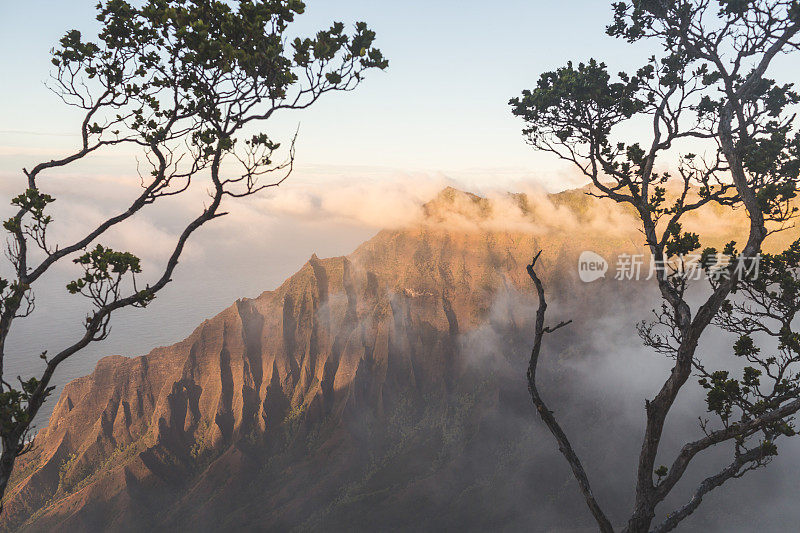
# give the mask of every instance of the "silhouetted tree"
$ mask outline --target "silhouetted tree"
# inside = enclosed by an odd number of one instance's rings
[[[800,99],[791,85],[780,85],[766,75],[777,55],[796,52],[800,45],[800,2],[793,0],[635,0],[613,3],[614,17],[607,34],[635,43],[646,40],[658,42],[661,53],[633,74],[610,75],[605,64],[594,60],[543,74],[535,88],[510,101],[514,114],[525,119],[527,140],[535,147],[570,162],[594,184],[594,195],[632,206],[641,221],[645,242],[657,267],[655,276],[663,302],[653,321],[640,323],[638,330],[646,345],[675,361],[660,390],[646,404],[646,422],[635,485],[635,504],[624,532],[669,531],[696,509],[708,492],[767,463],[777,454],[779,438],[795,435],[793,416],[800,408],[800,340],[794,319],[800,305],[800,241],[782,254],[764,255],[754,268],[768,233],[782,230],[796,214],[791,200],[795,197],[800,169],[800,140],[791,109]],[[698,254],[709,284],[702,304],[693,309],[686,295],[703,296],[703,288],[687,277],[686,257],[701,248],[701,236],[681,229],[683,216],[713,203],[731,209],[743,206],[750,221],[748,237],[740,251],[733,241],[720,251],[708,247]],[[593,516],[603,532],[614,529],[595,498],[582,465],[558,423],[539,394],[535,378],[542,338],[550,331],[544,324],[546,301],[534,262],[527,268],[541,299],[527,381],[535,406],[569,462]],[[714,421],[701,418],[702,437],[685,444],[669,466],[655,466],[665,422],[675,400],[693,372],[707,393],[707,411]],[[688,502],[653,527],[657,506],[668,496],[697,455],[721,443],[729,443],[734,453],[730,465],[701,482]],[[738,371],[710,369],[696,353],[700,337],[712,323],[736,334],[730,365]],[[656,164],[678,161],[678,193],[666,190],[670,174],[656,171]],[[646,141],[625,141],[623,125],[647,124]]]
[[[58,365],[90,344],[106,337],[112,312],[125,307],[144,307],[169,283],[188,239],[201,225],[227,214],[220,209],[224,199],[245,197],[281,183],[290,174],[294,158],[294,140],[281,161],[273,161],[281,146],[256,127],[281,110],[306,109],[327,92],[354,90],[368,69],[385,69],[388,63],[374,45],[375,35],[364,23],[357,23],[352,34],[339,22],[309,38],[288,39],[287,30],[306,5],[300,0],[149,0],[144,3],[110,0],[98,4],[99,36],[87,41],[77,30],[68,31],[53,52],[52,90],[67,104],[81,110],[80,143],[73,153],[24,169],[25,189],[11,201],[17,213],[4,222],[13,276],[0,280],[0,435],[0,498],[4,492],[17,457],[29,449],[28,437],[32,422],[53,388],[51,381]],[[47,210],[54,199],[39,182],[49,171],[76,163],[106,149],[124,144],[140,149],[146,162],[141,173],[142,191],[125,209],[71,243],[55,244],[48,235],[54,222]],[[33,287],[52,266],[63,260],[74,260],[83,270],[83,275],[66,286],[69,293],[85,295],[94,306],[84,321],[85,333],[53,356],[34,354],[45,361],[44,373],[12,384],[3,373],[5,342],[14,323],[34,312]],[[210,198],[179,236],[162,270],[147,285],[140,282],[140,260],[130,252],[114,250],[97,242],[109,230],[126,222],[148,205],[182,193],[199,180],[206,183]]]

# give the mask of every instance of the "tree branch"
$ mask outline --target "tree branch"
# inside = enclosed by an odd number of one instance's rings
[[[577,455],[574,451],[566,435],[541,397],[536,384],[536,373],[543,336],[569,324],[571,321],[563,321],[553,327],[545,327],[544,323],[547,306],[543,284],[535,271],[535,265],[541,254],[540,250],[527,267],[527,271],[535,285],[539,300],[535,326],[535,337],[527,373],[528,387],[534,404],[541,418],[555,438],[558,443],[559,449],[569,463],[575,477],[586,502],[601,531],[605,533],[612,533],[614,529],[593,495],[589,481],[584,469]]]
[[[665,533],[674,529],[684,519],[693,513],[701,503],[704,496],[711,491],[733,478],[737,478],[752,468],[746,468],[742,470],[749,463],[755,462],[756,466],[767,456],[761,447],[757,447],[743,454],[737,456],[731,464],[717,474],[706,478],[698,487],[689,502],[679,509],[669,514],[662,523],[653,529],[651,533]]]

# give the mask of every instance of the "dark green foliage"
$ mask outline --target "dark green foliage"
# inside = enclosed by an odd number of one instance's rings
[[[709,371],[699,360],[696,364],[700,377],[699,383],[706,391],[707,410],[719,417],[724,425],[747,422],[779,408],[800,397],[800,334],[794,331],[796,315],[800,309],[800,239],[780,254],[762,254],[757,275],[739,278],[737,293],[722,305],[716,321],[721,328],[739,335],[732,347],[733,356],[744,362],[740,378],[734,378],[728,370]],[[792,436],[796,433],[793,416],[781,417],[762,426],[760,441],[768,442],[770,449],[777,453],[776,440],[782,436]],[[748,440],[755,437],[742,435],[737,441],[737,446],[746,446]]]
[[[74,262],[83,266],[85,270],[85,276],[77,280],[70,282],[67,286],[68,291],[73,294],[78,292],[88,284],[95,284],[107,280],[111,280],[113,275],[121,276],[128,272],[135,273],[141,273],[139,258],[128,252],[118,252],[98,244],[95,249],[75,259]]]
[[[682,227],[680,223],[674,222],[668,226],[668,239],[666,242],[665,253],[666,257],[670,257],[688,254],[700,248],[699,236],[695,233],[687,232],[682,232]]]
[[[32,400],[39,401],[39,395],[42,402],[56,388],[52,386],[46,387],[43,392],[39,392],[41,381],[33,377],[26,380],[18,378],[20,385],[19,390],[6,383],[0,394],[0,436],[4,449],[10,447],[20,453],[24,452],[25,439],[28,433],[33,416],[28,408]]]
[[[613,82],[605,64],[592,59],[587,63],[581,63],[575,68],[572,62],[555,71],[543,74],[539,80],[536,89],[523,91],[521,98],[512,98],[510,102],[514,114],[524,118],[528,126],[523,132],[535,139],[542,139],[552,134],[561,142],[585,142],[597,138],[601,144],[606,145],[611,128],[623,120],[629,118],[643,109],[644,103],[639,99],[640,78],[621,75],[619,81]],[[639,74],[646,75],[646,71]]]
[[[303,79],[311,80],[311,86],[304,87],[305,95],[314,98],[327,91],[353,88],[369,68],[385,69],[388,63],[379,50],[373,47],[376,34],[363,23],[358,23],[352,36],[345,33],[344,25],[338,22],[311,38],[295,39],[288,51],[285,46],[285,32],[296,16],[304,11],[305,3],[294,0],[270,0],[237,2],[166,0],[135,4],[122,0],[113,0],[98,4],[98,20],[104,25],[97,42],[87,41],[76,29],[67,33],[55,51],[53,61],[60,71],[80,71],[107,90],[106,101],[121,104],[115,117],[103,122],[92,122],[86,133],[98,135],[126,125],[150,143],[174,137],[173,122],[194,116],[202,125],[194,130],[193,141],[201,147],[226,138],[227,150],[233,147],[232,130],[257,117],[256,108],[263,100],[287,108],[308,103],[293,100],[290,90]]]
[[[24,193],[12,199],[11,204],[31,214],[32,218],[37,221],[47,223],[52,220],[44,215],[44,209],[51,203],[56,200],[50,195],[41,193],[38,189],[29,189]]]
[[[699,381],[700,385],[707,390],[707,404],[709,412],[714,412],[722,418],[723,422],[727,423],[731,413],[733,402],[739,397],[741,393],[738,380],[728,378],[728,371],[717,371],[711,374],[709,379],[701,378]]]
[[[81,266],[85,272],[83,276],[68,283],[66,287],[70,294],[82,294],[90,298],[100,307],[119,299],[121,284],[125,276],[129,273],[135,285],[135,275],[141,273],[140,259],[129,252],[119,252],[98,244],[94,249],[76,258],[72,261]],[[132,305],[144,306],[155,297],[155,293],[146,288],[135,293]]]

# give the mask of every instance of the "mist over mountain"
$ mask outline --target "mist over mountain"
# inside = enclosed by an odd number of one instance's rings
[[[483,197],[448,188],[422,207],[414,220],[381,232],[346,257],[312,258],[277,289],[239,302],[202,324],[185,340],[138,357],[111,356],[101,360],[92,374],[70,382],[62,392],[47,426],[37,435],[34,450],[20,459],[6,498],[2,529],[14,531],[272,530],[470,530],[595,531],[567,466],[531,406],[525,379],[536,301],[524,267],[541,248],[541,274],[551,299],[551,320],[570,318],[574,323],[547,339],[541,366],[542,392],[562,421],[613,520],[622,520],[630,508],[645,398],[651,395],[670,364],[642,347],[633,326],[660,303],[651,283],[614,281],[613,258],[621,253],[643,253],[642,237],[626,209],[576,190],[555,194],[512,194]],[[754,531],[755,510],[769,502],[774,512],[758,515],[760,530],[783,530],[800,519],[795,503],[775,496],[800,473],[791,460],[799,451],[787,449],[772,466],[711,495],[718,505],[704,506],[685,525],[704,531]],[[702,229],[716,247],[747,230],[746,218],[709,209],[687,218],[686,229]],[[698,432],[700,391],[692,390],[676,408],[664,446],[665,458]],[[583,284],[577,277],[577,258],[590,249],[613,262],[605,279]],[[724,353],[732,340],[715,332],[703,344],[703,356],[712,359]],[[663,510],[682,504],[697,479],[688,478]],[[795,229],[773,235],[767,247],[777,249],[798,237]],[[722,450],[700,461],[710,469],[727,458]]]

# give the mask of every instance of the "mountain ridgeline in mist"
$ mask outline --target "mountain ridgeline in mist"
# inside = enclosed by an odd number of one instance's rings
[[[609,279],[586,285],[577,281],[576,262],[581,250],[592,250],[610,258],[620,251],[640,251],[642,238],[630,216],[613,204],[573,191],[552,195],[511,195],[489,199],[447,189],[425,206],[423,219],[411,227],[382,231],[347,257],[311,259],[279,288],[239,302],[199,326],[187,339],[136,358],[113,356],[101,360],[93,373],[66,385],[46,427],[36,437],[34,450],[19,460],[0,525],[7,530],[37,531],[246,530],[413,530],[506,528],[545,531],[592,531],[592,524],[567,469],[531,407],[524,377],[535,303],[525,268],[533,253],[543,248],[542,276],[553,301],[552,319],[571,317],[576,322],[548,341],[543,371],[544,392],[577,434],[576,447],[602,466],[595,490],[611,496],[611,513],[625,513],[629,495],[618,491],[633,474],[635,441],[608,450],[598,432],[628,430],[623,414],[589,394],[575,365],[597,356],[598,321],[615,317],[626,340],[612,345],[645,353],[633,336],[632,322],[658,302],[645,283],[624,285]],[[716,245],[747,229],[743,218],[721,220],[713,211],[686,224],[713,233]]]

